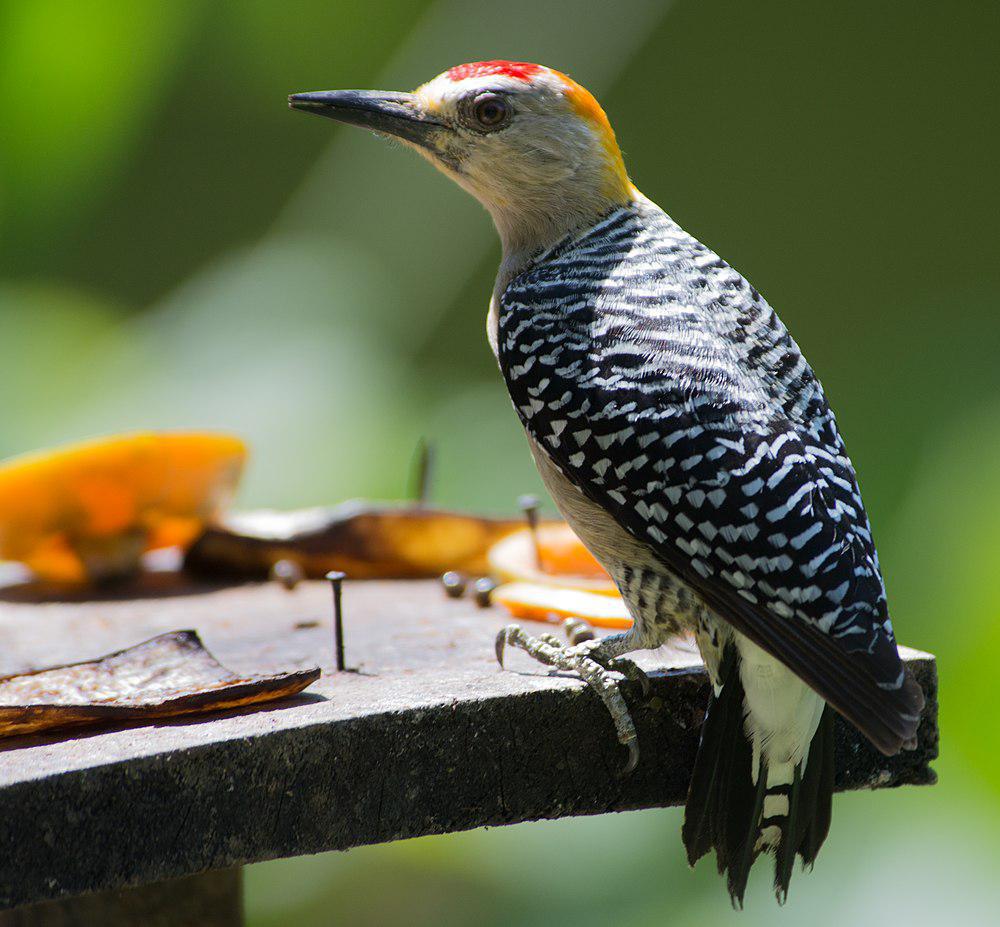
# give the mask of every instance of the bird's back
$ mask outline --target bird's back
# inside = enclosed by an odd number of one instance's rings
[[[891,753],[914,735],[920,690],[907,682],[894,642],[876,551],[854,472],[819,382],[775,312],[739,273],[648,201],[641,199],[616,209],[597,224],[543,252],[505,288],[498,301],[498,357],[515,407],[528,433],[572,483],[695,588],[721,616],[791,668]]]

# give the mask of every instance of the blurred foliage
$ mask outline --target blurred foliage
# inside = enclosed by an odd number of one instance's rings
[[[0,0],[0,401],[0,454],[132,427],[203,426],[237,430],[256,448],[242,502],[290,506],[403,493],[412,449],[422,434],[438,444],[440,501],[508,511],[516,494],[540,488],[483,336],[485,308],[498,253],[487,218],[471,200],[415,157],[283,107],[290,91],[355,86],[411,87],[454,63],[492,56],[542,60],[575,74],[605,101],[638,186],[747,274],[779,310],[823,378],[860,471],[902,639],[938,653],[942,678],[940,786],[839,798],[833,832],[814,875],[797,878],[786,910],[776,913],[761,866],[742,923],[993,923],[1000,900],[992,868],[1000,848],[1000,725],[992,708],[1000,637],[1000,411],[997,126],[994,90],[998,8],[968,0],[934,4],[628,0],[615,5],[515,0],[497,5],[455,0]],[[250,924],[698,924],[735,919],[710,864],[688,873],[680,850],[678,810],[664,810],[455,835],[251,867],[248,878]]]

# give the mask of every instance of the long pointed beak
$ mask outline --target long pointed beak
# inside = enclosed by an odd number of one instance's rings
[[[409,93],[353,90],[297,93],[289,96],[288,101],[290,108],[311,112],[342,122],[363,127],[419,145],[427,146],[430,134],[445,127],[444,123],[429,116],[424,110],[416,96]]]

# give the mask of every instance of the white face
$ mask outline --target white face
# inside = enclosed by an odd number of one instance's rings
[[[541,245],[606,213],[611,206],[631,198],[635,192],[628,181],[614,134],[602,109],[586,90],[559,72],[531,63],[496,61],[462,65],[440,75],[411,94],[367,91],[336,91],[294,94],[289,105],[395,137],[411,146],[480,200],[492,215],[507,249],[516,251]]]
[[[475,75],[456,80],[452,75],[461,68],[443,74],[419,88],[414,95],[423,109],[449,129],[432,135],[427,146],[414,146],[483,203],[501,226],[532,221],[532,216],[571,207],[578,201],[589,202],[618,195],[625,180],[618,149],[606,120],[590,95],[558,73],[542,67],[527,80],[499,73]]]

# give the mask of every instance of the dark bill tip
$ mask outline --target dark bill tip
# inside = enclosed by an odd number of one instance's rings
[[[372,91],[344,90],[337,91],[310,92],[293,94],[288,97],[288,104],[290,108],[313,113],[342,122],[362,127],[418,144],[425,144],[430,132],[443,126],[441,122],[430,117],[423,109],[417,97],[408,93]]]
[[[313,99],[316,95],[311,93],[298,93],[288,95],[288,102],[289,108],[304,110],[314,110],[319,108],[323,105],[319,100]]]

